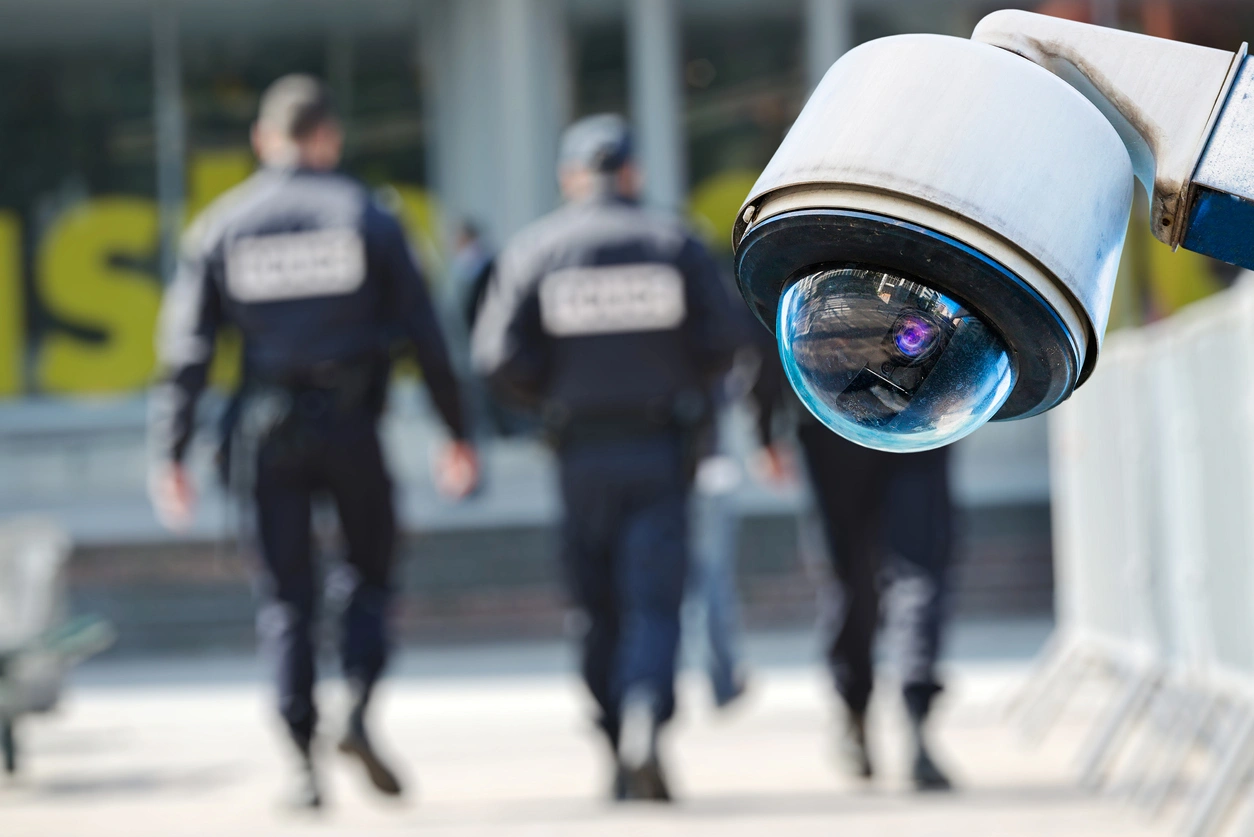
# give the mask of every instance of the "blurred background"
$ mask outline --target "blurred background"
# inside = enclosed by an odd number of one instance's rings
[[[609,110],[629,114],[637,125],[650,202],[686,212],[730,268],[730,225],[740,204],[821,74],[847,47],[899,31],[964,35],[997,4],[967,0],[706,0],[627,2],[611,0],[290,0],[4,0],[0,41],[0,361],[0,516],[52,513],[76,540],[72,590],[77,603],[113,618],[122,633],[118,649],[249,646],[252,609],[240,565],[219,543],[234,527],[210,495],[191,543],[164,535],[144,499],[144,389],[154,375],[153,328],[167,265],[185,221],[254,169],[247,132],[263,87],[285,72],[313,72],[329,79],[348,124],[347,169],[380,190],[402,214],[434,286],[446,281],[456,223],[472,219],[492,246],[557,204],[554,168],[558,134],[573,117]],[[521,442],[492,453],[489,492],[476,503],[455,509],[437,499],[427,485],[428,426],[413,397],[395,399],[390,432],[402,487],[407,552],[404,621],[413,636],[551,635],[561,627],[552,534],[556,505],[543,453]],[[1044,420],[991,426],[961,445],[953,478],[964,512],[958,614],[1048,615],[1051,601],[1048,471]],[[812,617],[812,589],[798,561],[795,514],[802,497],[745,486],[738,501],[747,519],[740,566],[751,624],[803,624]],[[1254,28],[1254,5],[1236,2],[1099,2],[1047,3],[1044,10],[1232,49]],[[1197,256],[1169,253],[1134,223],[1114,322],[1120,326],[1163,315],[1231,278]],[[228,387],[236,375],[228,345],[214,376]]]
[[[73,608],[103,615],[119,630],[113,658],[250,652],[255,642],[247,570],[233,550],[234,514],[202,479],[204,502],[191,538],[174,538],[160,529],[145,500],[145,389],[154,376],[153,329],[164,283],[185,222],[254,169],[247,133],[263,87],[286,72],[311,72],[329,80],[348,128],[347,166],[402,216],[436,293],[448,282],[457,224],[472,220],[492,247],[558,203],[554,171],[559,132],[573,118],[606,110],[628,114],[637,129],[649,203],[686,214],[730,270],[730,230],[739,205],[826,68],[851,46],[904,31],[968,36],[982,15],[1010,5],[1230,50],[1254,34],[1254,2],[1243,0],[1059,0],[1010,4],[968,0],[0,0],[0,520],[30,514],[51,517],[75,543],[67,575]],[[401,637],[423,645],[562,637],[566,612],[555,559],[557,505],[549,458],[536,442],[509,439],[486,448],[487,486],[464,505],[441,500],[430,486],[428,458],[440,432],[415,375],[394,390],[387,433],[402,508]],[[1032,625],[1014,652],[1027,660],[1047,631],[1053,611],[1050,464],[1045,419],[989,426],[959,445],[951,478],[962,510],[955,614],[973,625]],[[800,636],[789,659],[806,660],[816,589],[806,563],[805,491],[746,480],[734,497],[743,519],[739,581],[751,632]],[[1236,270],[1157,243],[1134,214],[1112,317],[1112,328],[1143,326],[1232,284]],[[228,334],[213,377],[222,388],[237,378]],[[202,433],[194,461],[205,476],[213,433]],[[742,458],[751,455],[750,418],[741,416]],[[336,538],[331,515],[322,531],[329,548]]]

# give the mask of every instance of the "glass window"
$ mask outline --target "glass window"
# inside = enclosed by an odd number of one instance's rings
[[[152,327],[160,291],[155,271],[156,241],[154,134],[152,111],[151,54],[146,40],[90,44],[57,39],[54,27],[48,39],[0,47],[0,159],[5,160],[5,175],[0,180],[0,398],[35,392],[51,394],[109,392],[146,385],[152,369]]]
[[[76,16],[50,5],[24,0],[10,18],[15,29],[0,33],[0,156],[7,170],[0,182],[0,396],[126,394],[144,390],[155,371],[153,332],[160,301],[151,8],[113,8],[98,15],[106,0]],[[404,219],[428,264],[440,257],[434,229],[435,206],[426,189],[425,127],[416,58],[418,5],[410,0],[357,0],[351,4],[318,0],[274,0],[263,5],[229,0],[191,0],[178,4],[186,139],[186,216],[188,220],[255,169],[248,136],[262,90],[279,75],[300,70],[326,77],[339,99],[348,129],[345,169],[381,190]]]
[[[758,174],[769,160],[801,108],[806,94],[801,11],[797,4],[786,3],[782,9],[764,4],[738,7],[738,14],[703,14],[686,16],[683,25],[683,68],[686,97],[687,154],[691,211],[695,223],[716,251],[731,252],[731,229],[737,212]]]
[[[190,24],[184,27],[184,88],[188,123],[189,201],[197,209],[254,167],[247,137],[261,94],[269,83],[286,73],[303,72],[320,76],[330,83],[348,131],[344,169],[373,185],[421,186],[427,181],[421,87],[416,58],[417,33],[416,4],[399,4],[391,0],[354,3],[352,22],[343,20],[343,6],[316,6],[303,10],[303,26],[292,33],[278,18],[267,18],[246,29],[202,32]]]
[[[572,18],[570,29],[571,65],[574,77],[573,92],[573,118],[608,112],[629,115],[626,26],[622,14],[602,14],[593,16]]]

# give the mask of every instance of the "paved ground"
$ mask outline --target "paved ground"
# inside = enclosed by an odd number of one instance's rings
[[[567,672],[568,650],[553,644],[412,652],[404,657],[382,700],[379,722],[418,788],[403,804],[384,804],[369,796],[359,776],[334,760],[328,777],[331,806],[318,821],[288,816],[275,807],[283,760],[256,663],[246,660],[106,662],[83,670],[61,714],[25,725],[27,770],[19,782],[0,782],[0,833],[6,837],[125,834],[135,837],[386,834],[419,831],[425,835],[721,835],[977,835],[1100,835],[1114,837],[1161,833],[1118,806],[1074,789],[1072,761],[1084,718],[1072,717],[1040,748],[1025,748],[999,718],[1001,701],[1027,671],[1025,650],[1040,641],[1041,626],[969,626],[961,633],[939,734],[944,755],[962,784],[961,793],[921,798],[905,790],[896,705],[881,699],[873,725],[883,777],[866,786],[839,777],[830,759],[831,703],[818,669],[807,663],[810,641],[798,634],[756,638],[751,649],[758,675],[747,703],[725,717],[711,712],[701,678],[689,673],[684,684],[685,710],[669,741],[680,804],[669,808],[613,807],[602,801],[608,780],[580,686]],[[341,696],[329,687],[327,706]]]

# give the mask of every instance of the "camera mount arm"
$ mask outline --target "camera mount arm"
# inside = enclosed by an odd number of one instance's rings
[[[1005,10],[983,18],[971,38],[1015,53],[1055,74],[1091,101],[1115,128],[1128,151],[1135,174],[1150,195],[1152,231],[1159,240],[1254,269],[1254,65],[1248,61],[1246,44],[1234,53],[1015,10]]]

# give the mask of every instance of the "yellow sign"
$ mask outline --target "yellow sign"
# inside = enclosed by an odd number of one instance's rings
[[[86,202],[63,214],[40,243],[38,261],[38,290],[45,307],[58,318],[100,335],[100,341],[88,341],[62,331],[48,335],[40,348],[35,382],[41,391],[53,393],[113,393],[141,388],[151,380],[155,362],[153,331],[160,303],[160,288],[153,276],[132,265],[152,256],[157,246],[158,226],[156,205],[151,201],[124,197],[108,197]]]
[[[757,172],[745,169],[730,169],[711,176],[700,183],[692,191],[689,203],[691,220],[710,248],[717,252],[730,253],[732,249],[732,237],[734,224],[740,208],[757,179]]]
[[[21,256],[20,225],[15,213],[0,210],[0,397],[16,395],[20,392],[22,385],[22,368],[24,349],[23,317],[24,311],[21,278]]]

